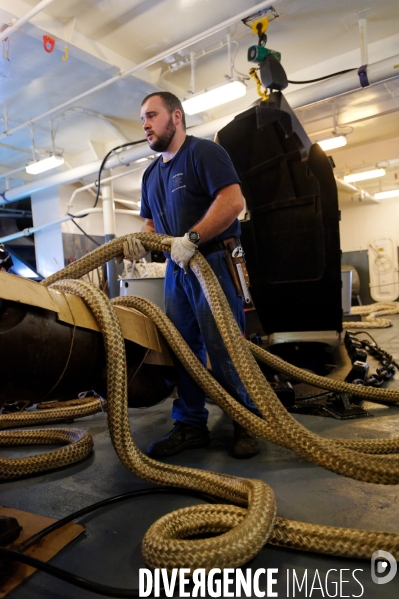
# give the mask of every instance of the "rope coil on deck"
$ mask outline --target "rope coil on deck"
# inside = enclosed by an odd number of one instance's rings
[[[126,467],[139,477],[155,483],[204,491],[233,502],[232,506],[195,506],[169,514],[154,524],[146,534],[142,546],[145,559],[150,567],[183,568],[239,567],[253,557],[266,542],[300,549],[354,557],[369,558],[377,546],[399,557],[399,534],[394,534],[333,528],[288,521],[275,517],[276,507],[272,490],[264,482],[223,475],[192,468],[185,468],[157,462],[140,451],[132,438],[128,419],[126,371],[124,344],[119,322],[112,305],[104,294],[86,282],[74,280],[122,253],[126,236],[112,241],[45,280],[44,284],[68,293],[75,293],[84,299],[97,319],[103,332],[108,365],[108,416],[111,439],[117,454]],[[263,361],[272,360],[276,366],[299,379],[324,388],[344,390],[362,397],[376,398],[393,403],[399,402],[399,392],[361,387],[313,375],[295,368],[243,339],[216,278],[205,259],[198,252],[189,264],[200,281],[233,362],[247,390],[264,418],[256,417],[228,395],[200,363],[159,308],[147,300],[132,297],[118,298],[111,303],[136,308],[152,319],[192,376],[224,411],[258,436],[293,450],[314,463],[339,474],[362,481],[384,484],[395,484],[399,482],[399,446],[399,439],[361,441],[324,439],[302,427],[283,407],[263,375],[254,357]],[[170,244],[160,244],[163,235],[139,233],[138,237],[148,249],[167,251]],[[194,535],[200,532],[221,532],[219,537],[194,541],[180,538]]]
[[[399,312],[399,302],[379,302],[370,305],[360,306],[355,306],[351,307],[351,315],[358,315],[364,317],[364,321],[343,322],[343,328],[348,329],[369,329],[388,328],[392,326],[392,322],[387,319],[380,317],[389,315],[398,314]]]

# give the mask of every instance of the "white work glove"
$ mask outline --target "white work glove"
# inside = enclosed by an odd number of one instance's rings
[[[170,249],[171,257],[172,261],[179,265],[183,270],[187,273],[189,269],[188,264],[197,249],[197,245],[192,242],[188,239],[188,234],[186,233],[183,237],[173,238],[166,238],[160,242],[170,242],[171,246]]]
[[[132,235],[129,235],[126,240],[123,244],[123,249],[124,257],[128,260],[136,261],[139,260],[147,255],[148,251],[144,246],[141,241]]]

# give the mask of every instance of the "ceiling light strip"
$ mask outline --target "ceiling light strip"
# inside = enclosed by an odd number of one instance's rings
[[[399,197],[399,189],[393,189],[395,190],[391,190],[382,192],[378,192],[374,194],[375,199],[379,200],[382,199],[387,199],[395,197]]]
[[[365,171],[362,171],[357,173],[353,173],[344,176],[344,180],[348,183],[376,178],[383,176],[387,173],[384,168],[376,168]]]
[[[26,165],[26,172],[33,175],[41,173],[47,171],[63,164],[65,159],[62,156],[52,155],[48,157],[37,161],[31,162]]]
[[[334,149],[345,146],[347,143],[346,137],[343,135],[339,136],[338,136],[323,140],[317,142],[321,148],[325,151],[331,150]]]
[[[193,115],[198,113],[231,101],[244,96],[246,93],[246,86],[244,82],[239,79],[235,79],[213,87],[195,94],[184,101],[182,103],[184,110],[188,115]]]

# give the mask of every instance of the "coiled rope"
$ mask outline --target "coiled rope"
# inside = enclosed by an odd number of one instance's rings
[[[392,322],[390,320],[380,317],[383,316],[397,314],[399,313],[399,302],[391,302],[383,303],[379,302],[373,304],[362,306],[357,306],[351,307],[351,315],[357,315],[364,316],[365,320],[361,322],[343,322],[343,328],[350,329],[368,329],[372,328],[376,329],[381,328],[387,328],[392,326]]]
[[[146,534],[142,547],[145,560],[151,567],[182,568],[238,567],[253,557],[266,542],[300,549],[368,559],[377,546],[399,557],[399,534],[394,534],[333,528],[288,521],[275,517],[276,507],[272,490],[263,482],[159,463],[140,452],[131,436],[128,418],[124,345],[119,323],[112,305],[102,293],[88,283],[74,280],[107,261],[123,253],[122,246],[126,236],[112,241],[45,280],[44,284],[68,293],[74,293],[83,298],[94,314],[103,332],[108,365],[108,416],[111,439],[117,454],[126,467],[139,477],[154,483],[205,491],[233,502],[232,506],[196,506],[173,512],[155,523]],[[399,394],[393,391],[362,388],[303,372],[245,341],[229,309],[227,301],[214,274],[201,254],[196,254],[189,264],[200,281],[233,362],[254,403],[258,406],[263,418],[253,415],[229,396],[200,363],[159,308],[147,300],[132,297],[118,298],[112,302],[139,309],[151,318],[194,378],[226,413],[259,436],[279,445],[292,449],[316,464],[332,471],[357,480],[385,484],[396,484],[399,480],[399,456],[382,454],[396,454],[399,450],[399,439],[378,440],[332,440],[319,437],[298,424],[281,404],[263,375],[253,355],[262,360],[271,360],[280,370],[285,369],[290,374],[324,388],[340,387],[359,396],[372,398],[383,394],[384,401],[399,402]],[[169,244],[159,243],[163,236],[141,232],[138,237],[148,249],[169,250]],[[222,533],[219,537],[197,541],[182,539],[200,532]]]

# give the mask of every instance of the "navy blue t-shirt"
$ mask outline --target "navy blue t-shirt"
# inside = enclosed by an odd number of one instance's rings
[[[203,218],[212,203],[217,192],[222,188],[232,184],[241,183],[226,151],[221,146],[214,142],[192,136],[187,136],[182,146],[173,158],[165,164],[160,156],[147,168],[143,176],[142,187],[141,209],[140,214],[144,218],[154,220],[155,232],[177,237],[181,237],[199,221]],[[212,242],[240,235],[240,224],[237,218],[225,231],[213,239]],[[200,245],[204,251],[208,242]]]

